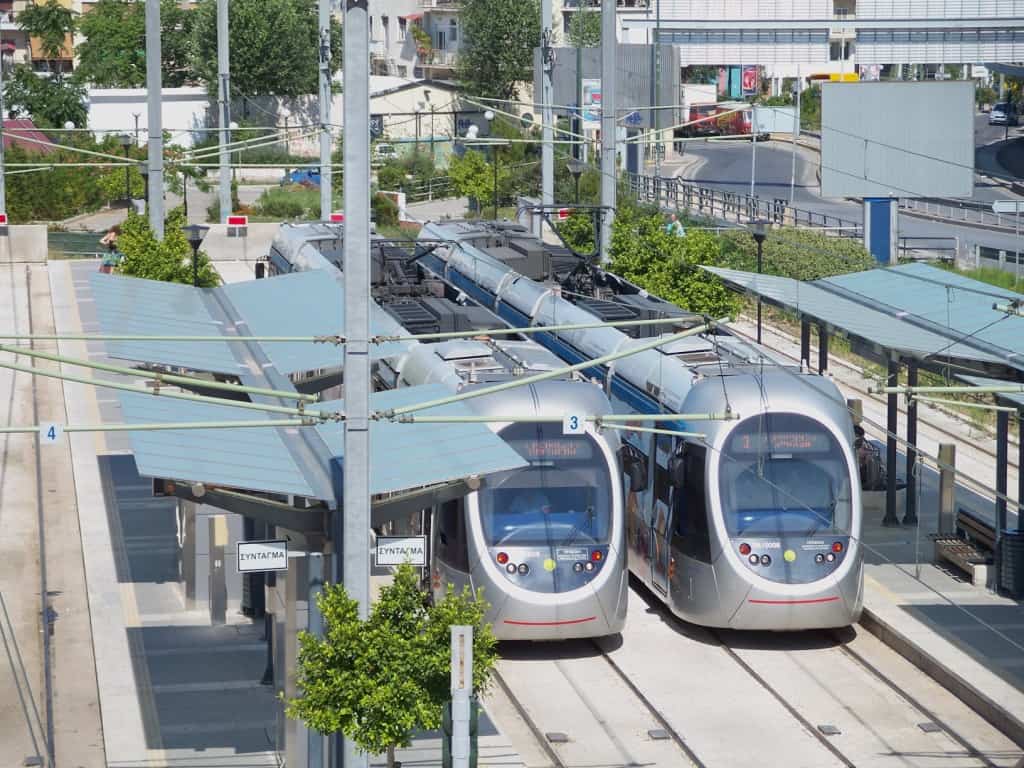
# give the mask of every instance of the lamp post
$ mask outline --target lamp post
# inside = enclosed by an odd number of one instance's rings
[[[492,145],[493,177],[493,218],[496,222],[498,218],[498,150],[497,145]],[[490,136],[493,132],[493,121],[495,117],[495,113],[491,110],[486,110],[484,116],[488,123],[488,135]]]
[[[148,213],[149,203],[148,180],[150,174],[148,168],[140,164],[140,175],[143,181],[144,201],[144,213]]]
[[[580,178],[583,171],[585,170],[586,164],[575,157],[571,157],[567,163],[567,168],[574,179],[575,189],[575,203],[580,204]]]
[[[232,180],[233,182],[237,180],[237,167],[240,161],[240,150],[236,150],[233,164],[232,165]],[[239,128],[239,123],[232,121],[229,124],[230,133],[229,134],[229,142],[233,142],[233,132]]]
[[[133,142],[132,137],[127,133],[118,135],[118,141],[123,148],[126,161],[129,157],[129,149]],[[126,164],[125,172],[126,206],[130,206],[131,197],[130,182],[130,167]]]
[[[769,223],[767,221],[753,221],[747,226],[757,245],[757,271],[758,275],[762,274],[763,264],[763,243],[767,235]],[[762,301],[759,293],[757,300],[757,319],[756,340],[759,345],[762,340]]]
[[[193,269],[193,286],[198,287],[198,251],[209,228],[209,227],[198,224],[190,224],[181,228],[186,237],[193,251],[193,257],[192,261]]]

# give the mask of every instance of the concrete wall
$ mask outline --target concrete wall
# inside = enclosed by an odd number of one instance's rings
[[[46,225],[11,225],[0,229],[0,263],[46,262],[48,250]]]
[[[146,101],[147,93],[145,88],[127,89],[104,89],[90,88],[87,93],[88,127],[94,130],[118,130],[135,136],[136,115],[138,115],[138,143],[143,146],[147,140],[148,114]],[[211,105],[204,87],[184,87],[180,88],[164,88],[162,92],[162,121],[164,130],[171,133],[171,143],[189,147],[204,138],[204,129],[214,124],[209,111]]]
[[[226,225],[210,225],[210,229],[203,243],[202,250],[214,261],[254,261],[264,257],[268,254],[271,243],[279,228],[280,223],[252,223],[247,227],[247,237],[228,237]]]

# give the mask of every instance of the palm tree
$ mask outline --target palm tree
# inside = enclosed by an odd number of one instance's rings
[[[73,34],[75,27],[75,17],[71,9],[62,5],[58,0],[49,0],[44,4],[34,3],[28,6],[18,15],[17,20],[21,28],[38,41],[38,47],[47,60],[47,69],[52,72],[52,61],[62,58],[68,35]]]

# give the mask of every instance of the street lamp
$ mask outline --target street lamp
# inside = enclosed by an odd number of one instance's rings
[[[144,205],[144,212],[148,214],[148,181],[150,173],[148,167],[140,164],[140,175],[143,181]]]
[[[763,263],[763,243],[767,235],[769,222],[759,220],[750,222],[748,228],[757,245],[757,273],[762,275]],[[760,294],[758,294],[757,303],[757,329],[756,338],[758,345],[762,340],[762,303]]]
[[[133,142],[132,137],[126,134],[119,134],[117,138],[119,143],[123,148],[126,161],[129,157],[129,149]],[[130,168],[126,163],[125,170],[126,207],[130,205],[131,198],[130,185]]]
[[[576,204],[580,204],[580,178],[587,164],[572,156],[567,163],[567,168],[574,179],[575,187],[575,200]]]
[[[497,145],[492,145],[493,177],[493,184],[494,188],[493,193],[493,219],[497,222],[498,216],[498,150]],[[492,134],[492,128],[495,115],[494,110],[486,110],[484,116],[488,123],[488,136]]]
[[[198,251],[202,243],[205,236],[209,230],[209,227],[198,224],[190,224],[182,227],[182,230],[186,237],[193,251],[193,257],[192,261],[193,269],[193,286],[198,287]]]
[[[237,177],[237,166],[240,161],[240,151],[235,150],[235,160],[232,166],[232,182],[236,181]],[[239,124],[232,120],[229,124],[229,137],[228,139],[229,143],[233,142],[233,132],[239,128]]]

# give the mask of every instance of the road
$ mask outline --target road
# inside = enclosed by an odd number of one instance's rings
[[[680,175],[701,185],[745,195],[750,190],[752,146],[749,142],[719,141],[705,143],[693,142],[687,144]],[[821,198],[817,175],[819,156],[810,150],[798,148],[796,158],[794,201],[796,207],[843,218],[858,223],[862,222],[862,206],[854,201]],[[920,238],[957,237],[961,244],[961,253],[975,244],[1011,251],[1016,247],[1014,234],[900,215],[900,236]],[[756,192],[762,198],[789,198],[793,161],[793,147],[783,142],[758,143],[756,150]],[[986,158],[992,154],[991,141],[1002,141],[1002,127],[988,125],[986,116],[978,115],[975,122],[975,141],[977,154]],[[1013,197],[1012,193],[983,176],[977,176],[974,200],[990,200],[1000,197]],[[1021,129],[1014,128],[1009,132],[1021,134]]]

